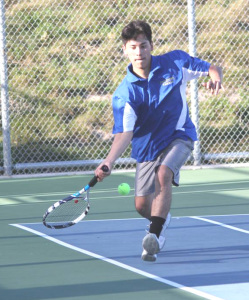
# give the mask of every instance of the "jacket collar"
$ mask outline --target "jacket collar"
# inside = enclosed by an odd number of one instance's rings
[[[159,56],[151,56],[151,68],[148,79],[149,80],[151,79],[156,71],[157,70],[161,68],[161,66]],[[127,78],[129,82],[134,83],[139,81],[143,81],[148,80],[140,77],[139,77],[133,73],[132,68],[132,64],[129,64],[127,68]]]

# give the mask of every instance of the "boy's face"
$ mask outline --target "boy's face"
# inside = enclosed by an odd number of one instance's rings
[[[151,58],[151,51],[153,50],[153,46],[148,40],[145,35],[141,34],[137,36],[136,40],[129,40],[123,47],[124,54],[128,57],[133,67],[133,71],[139,75],[144,72],[148,74],[150,70]]]

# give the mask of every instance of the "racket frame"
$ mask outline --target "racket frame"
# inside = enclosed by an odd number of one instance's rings
[[[88,184],[83,188],[79,191],[63,199],[56,202],[51,206],[49,207],[43,216],[43,217],[42,221],[45,227],[52,229],[61,229],[69,227],[76,224],[77,223],[83,219],[88,213],[90,209],[89,196],[89,192],[91,187],[92,187],[98,182],[97,177],[98,176],[94,176]],[[86,201],[87,205],[84,211],[77,218],[72,221],[66,222],[62,224],[58,225],[52,225],[47,223],[46,220],[47,216],[54,210],[61,205],[65,204],[66,202],[71,201],[76,198],[78,198],[85,192],[86,192],[86,196],[85,198],[80,200],[81,201]],[[103,167],[102,165],[102,169],[105,173],[109,171],[108,167],[104,165]]]
[[[90,209],[89,196],[89,185],[87,185],[87,186],[78,192],[67,197],[54,203],[53,205],[49,207],[43,216],[43,217],[42,221],[45,227],[52,229],[61,229],[69,227],[76,224],[77,223],[83,219],[88,213]],[[61,205],[62,205],[69,201],[73,201],[75,199],[79,198],[85,191],[86,193],[86,197],[83,198],[85,199],[80,199],[80,201],[86,201],[87,203],[87,205],[85,209],[75,220],[65,223],[58,225],[52,225],[46,222],[46,219],[49,214],[54,210]]]

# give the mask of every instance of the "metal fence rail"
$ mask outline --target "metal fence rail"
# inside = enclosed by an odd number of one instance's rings
[[[188,90],[188,96],[191,113],[199,133],[199,141],[196,145],[193,155],[186,164],[190,165],[223,164],[243,164],[249,162],[249,101],[248,90],[249,58],[248,54],[249,40],[249,0],[228,0],[224,1],[190,0],[186,1],[172,0],[118,0],[114,1],[86,0],[1,0],[0,31],[1,123],[2,133],[0,137],[0,173],[5,175],[79,171],[92,170],[108,153],[112,140],[112,120],[111,95],[124,76],[128,62],[122,52],[120,37],[121,28],[133,19],[142,19],[152,25],[155,56],[176,49],[181,49],[210,62],[222,66],[224,70],[224,84],[226,91],[214,97],[200,87],[201,80],[192,83]],[[129,159],[130,149],[128,149],[117,163],[116,168],[123,169],[133,167],[134,161]]]

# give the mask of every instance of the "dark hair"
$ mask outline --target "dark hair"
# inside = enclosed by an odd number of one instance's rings
[[[138,21],[133,21],[131,22],[123,28],[121,35],[122,40],[124,45],[125,44],[132,39],[136,40],[137,36],[140,34],[144,34],[150,43],[152,43],[152,33],[150,25],[143,21],[142,21],[136,20]]]

